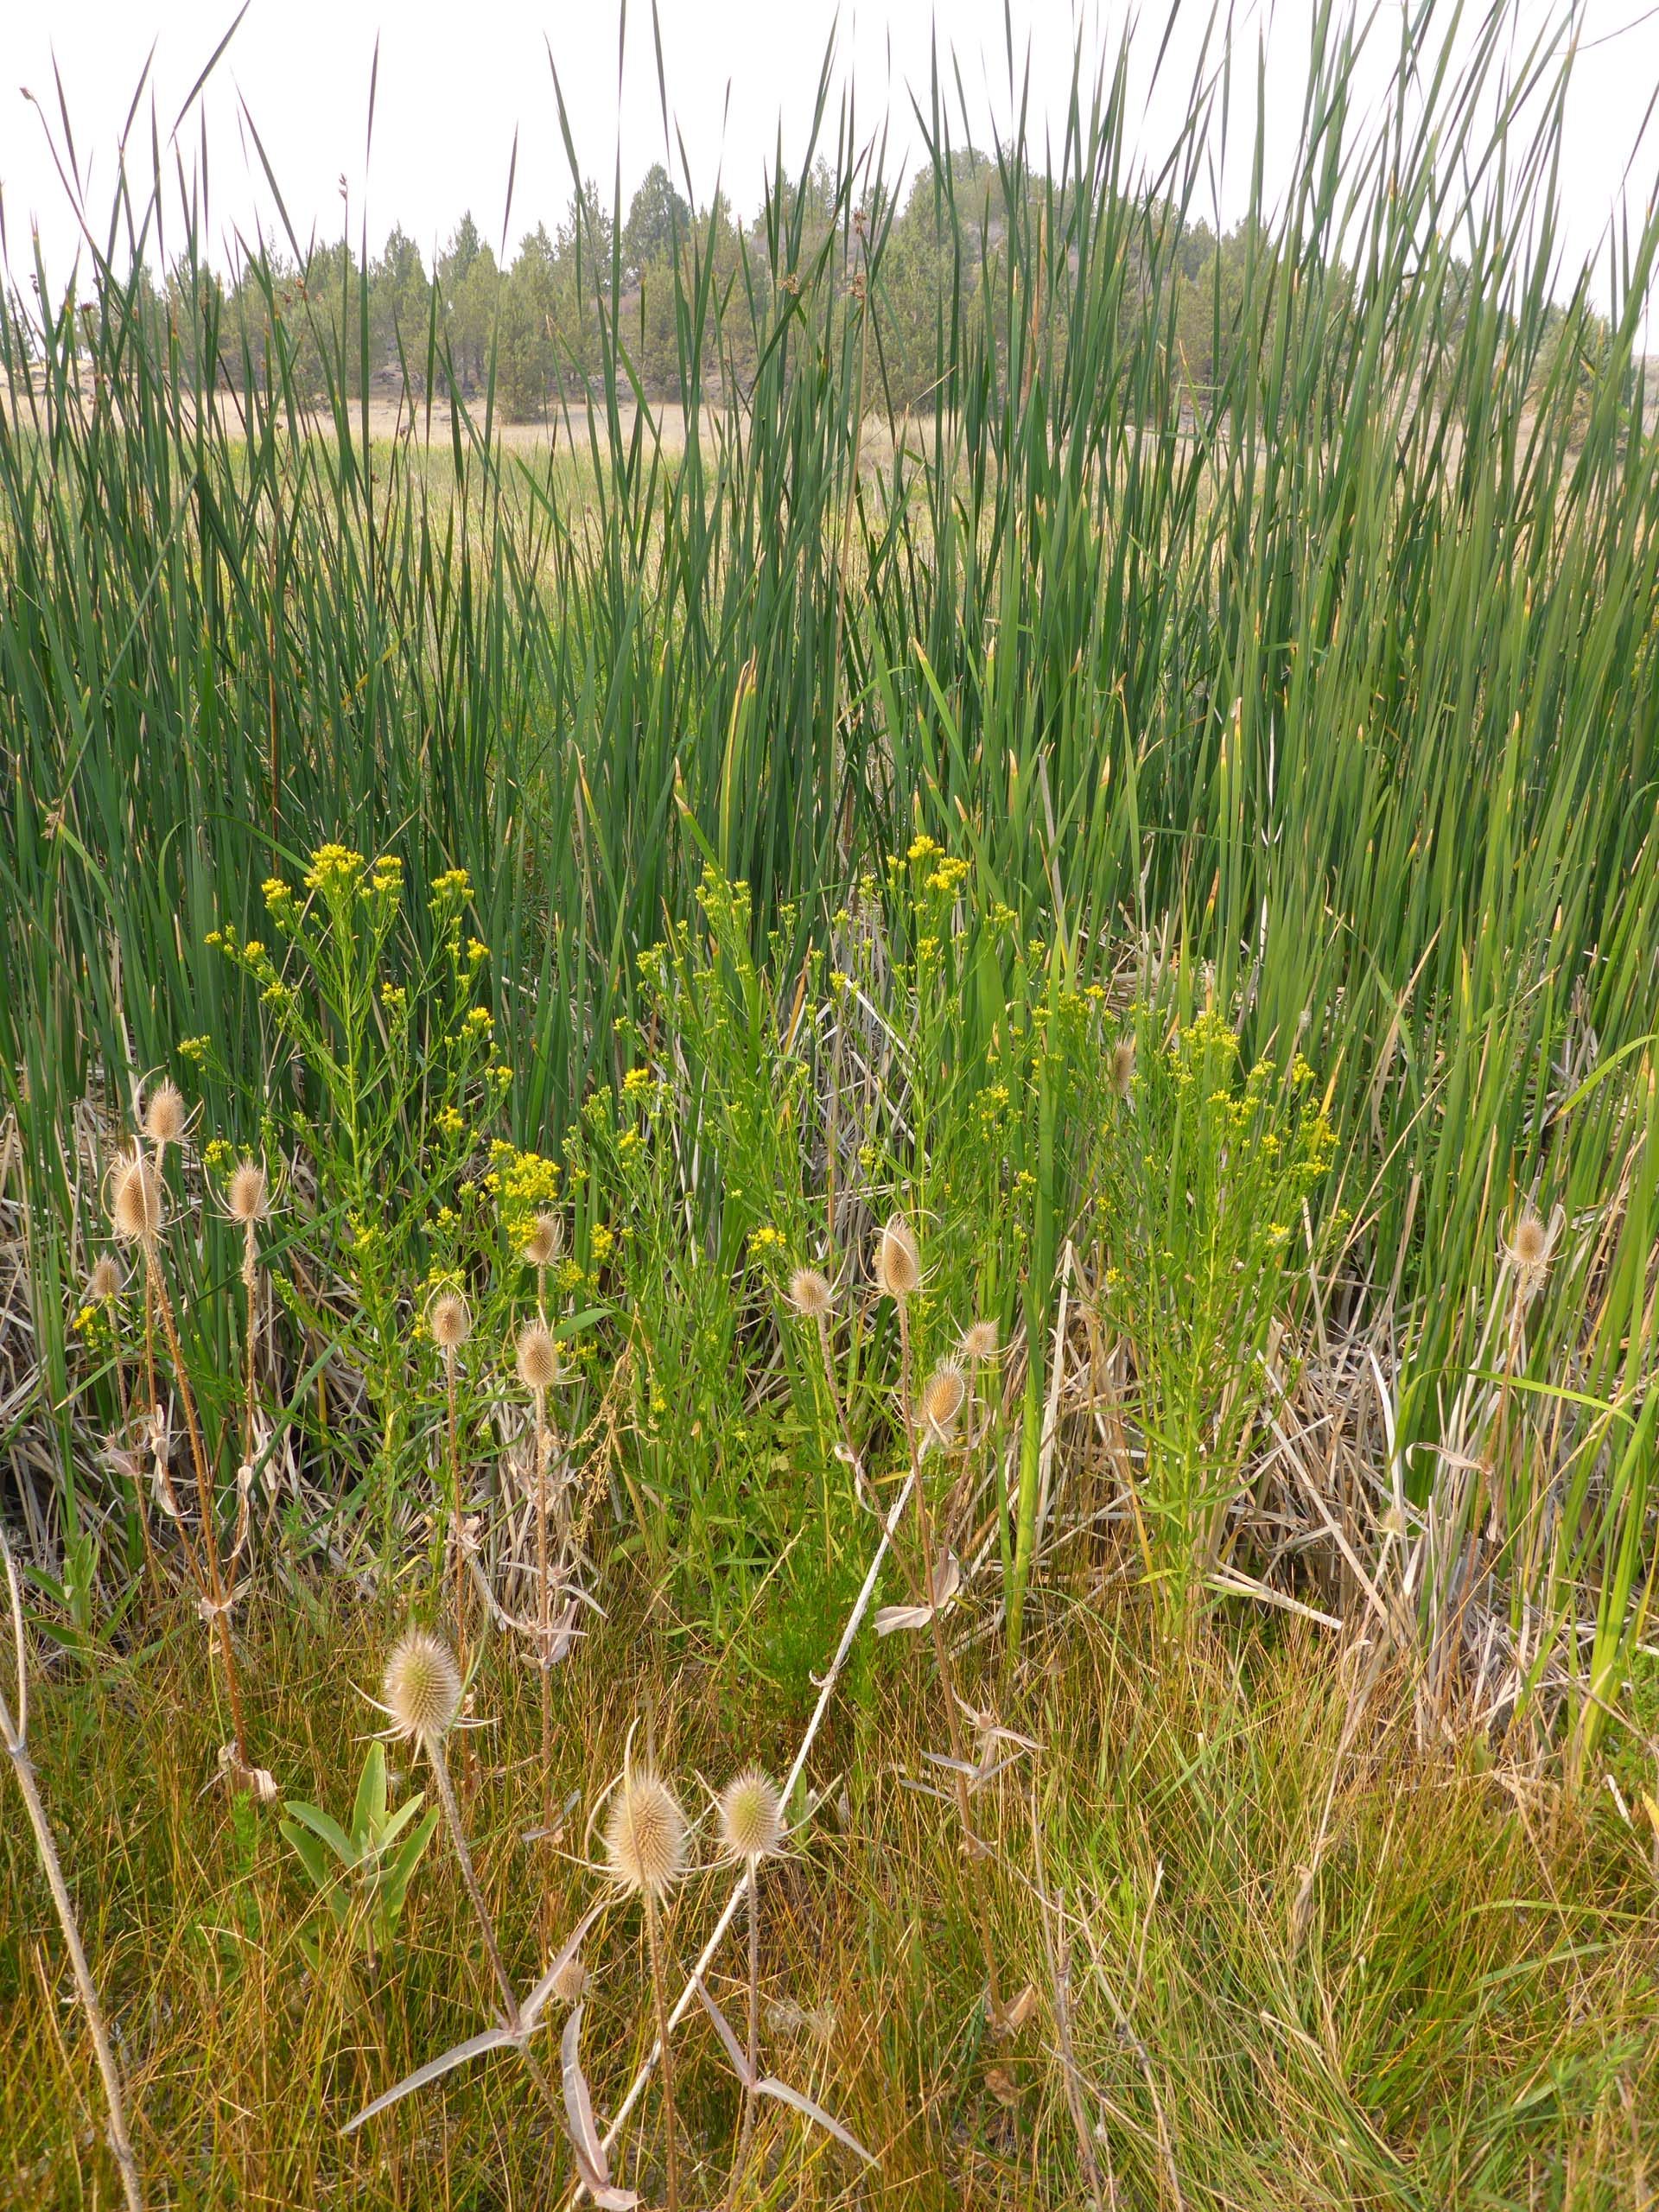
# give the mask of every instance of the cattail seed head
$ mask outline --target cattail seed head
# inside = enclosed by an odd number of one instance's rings
[[[239,1162],[232,1173],[226,1191],[226,1208],[232,1220],[246,1228],[268,1219],[270,1208],[268,1180],[264,1169],[252,1160]]]
[[[558,1255],[562,1243],[562,1230],[558,1217],[550,1211],[536,1215],[524,1249],[524,1255],[527,1263],[538,1268],[548,1267]]]
[[[928,1378],[921,1394],[920,1408],[925,1427],[941,1444],[949,1440],[959,1417],[966,1397],[966,1382],[962,1370],[953,1361],[941,1363]]]
[[[124,1242],[149,1244],[159,1235],[163,1217],[161,1180],[153,1163],[136,1147],[121,1162],[115,1174],[111,1203],[111,1219],[116,1236]]]
[[[92,1268],[88,1280],[86,1295],[89,1303],[111,1302],[121,1294],[122,1280],[119,1266],[112,1255],[106,1254],[100,1256]]]
[[[644,1770],[626,1774],[612,1798],[604,1835],[605,1855],[613,1877],[624,1890],[659,1899],[683,1878],[689,1858],[689,1836],[684,1815],[672,1791],[652,1771]]]
[[[442,1741],[456,1719],[463,1689],[458,1664],[447,1643],[429,1631],[413,1627],[402,1637],[389,1657],[383,1679],[382,1700],[396,1734],[413,1739],[420,1747],[429,1751]]]
[[[516,1352],[517,1370],[520,1381],[528,1390],[538,1394],[553,1386],[559,1380],[560,1361],[556,1344],[546,1324],[538,1319],[527,1323],[518,1337]]]
[[[470,1313],[466,1300],[459,1292],[448,1291],[442,1294],[432,1302],[428,1322],[434,1343],[442,1351],[451,1351],[466,1341],[472,1326]]]
[[[760,1769],[751,1769],[737,1776],[721,1794],[717,1805],[722,1855],[734,1861],[752,1865],[779,1852],[785,1830],[782,1801],[771,1779]]]
[[[184,1099],[176,1086],[169,1080],[163,1080],[150,1096],[144,1120],[144,1133],[159,1149],[180,1141],[183,1136],[188,1118]]]
[[[1128,1099],[1133,1087],[1135,1066],[1135,1045],[1132,1036],[1125,1035],[1119,1038],[1114,1046],[1110,1059],[1109,1077],[1109,1086],[1114,1095],[1120,1099]]]
[[[985,1362],[995,1357],[999,1349],[999,1331],[995,1320],[982,1319],[974,1322],[962,1338],[962,1351],[964,1357],[976,1362]]]
[[[919,1255],[914,1236],[903,1214],[894,1214],[878,1235],[873,1269],[876,1287],[883,1294],[902,1303],[919,1287],[921,1275]]]
[[[819,1270],[802,1267],[794,1271],[790,1279],[787,1294],[790,1304],[795,1312],[804,1318],[817,1319],[828,1314],[833,1304],[833,1293],[827,1277]]]

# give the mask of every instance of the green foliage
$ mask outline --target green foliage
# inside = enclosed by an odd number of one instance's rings
[[[377,1738],[368,1745],[347,1828],[315,1805],[286,1800],[278,1827],[332,1917],[336,1930],[363,1948],[372,1963],[392,1952],[409,1885],[437,1826],[439,1809],[435,1805],[421,1815],[423,1793],[417,1791],[390,1811],[385,1745]],[[313,1970],[321,1967],[314,1946]]]
[[[1177,1020],[1173,1033],[1147,1008],[1123,1022],[1118,1058],[1100,1088],[1095,1217],[1105,1319],[1123,1335],[1134,1355],[1135,1414],[1146,1450],[1141,1480],[1135,1485],[1136,1523],[1147,1579],[1163,1587],[1176,1614],[1185,1613],[1224,1552],[1227,1513],[1238,1494],[1245,1437],[1274,1391],[1286,1395],[1294,1377],[1280,1343],[1295,1319],[1301,1290],[1330,1248],[1330,1232],[1312,1211],[1337,1142],[1306,1061],[1299,1055],[1283,1073],[1266,1057],[1243,1066],[1238,1034],[1209,1008]]]

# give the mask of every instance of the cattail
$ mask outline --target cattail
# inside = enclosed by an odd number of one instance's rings
[[[395,1735],[410,1738],[428,1752],[442,1743],[458,1714],[463,1689],[459,1668],[448,1644],[428,1630],[414,1627],[406,1632],[391,1651],[383,1679],[382,1704],[391,1719]]]
[[[614,1878],[626,1891],[641,1893],[652,1902],[662,1898],[685,1874],[689,1853],[688,1829],[683,1811],[671,1789],[652,1771],[645,1770],[625,1775],[612,1801],[604,1838],[605,1854]]]
[[[112,1255],[106,1254],[100,1256],[92,1268],[87,1282],[86,1295],[89,1303],[111,1303],[119,1296],[122,1287],[122,1277],[118,1263]]]
[[[790,1305],[798,1314],[804,1318],[817,1319],[829,1314],[833,1303],[833,1293],[829,1281],[822,1272],[810,1268],[801,1268],[794,1271],[790,1279],[787,1294]]]
[[[782,1803],[777,1789],[763,1770],[750,1768],[729,1783],[717,1801],[721,1853],[728,1859],[750,1865],[773,1855],[779,1850],[786,1830]]]
[[[1118,1099],[1128,1099],[1132,1090],[1135,1068],[1135,1047],[1134,1037],[1125,1034],[1117,1039],[1111,1054],[1109,1079],[1111,1090]]]
[[[965,1402],[967,1385],[963,1371],[954,1362],[946,1362],[937,1367],[922,1389],[920,1408],[927,1433],[941,1446],[949,1441]]]
[[[451,1352],[465,1342],[470,1332],[472,1325],[470,1313],[465,1298],[459,1292],[448,1291],[442,1294],[434,1300],[429,1317],[429,1327],[434,1344],[444,1353]]]
[[[162,1185],[155,1166],[136,1146],[117,1169],[111,1202],[111,1220],[117,1236],[123,1242],[150,1245],[160,1234],[162,1218]]]
[[[978,1319],[963,1333],[961,1347],[963,1357],[977,1363],[995,1358],[999,1349],[999,1332],[996,1322],[991,1319]]]
[[[527,1263],[540,1270],[548,1267],[558,1255],[562,1243],[562,1230],[558,1217],[550,1212],[543,1212],[536,1216],[524,1249],[524,1255]]]
[[[269,1182],[264,1167],[251,1160],[242,1160],[234,1169],[226,1190],[226,1205],[232,1220],[247,1229],[267,1220],[270,1209]]]
[[[902,1304],[918,1288],[921,1279],[920,1262],[915,1238],[903,1214],[894,1214],[879,1234],[872,1271],[878,1291]]]
[[[518,1337],[516,1351],[517,1370],[520,1381],[528,1390],[538,1395],[555,1385],[560,1376],[560,1358],[556,1341],[545,1323],[538,1319],[525,1325]]]

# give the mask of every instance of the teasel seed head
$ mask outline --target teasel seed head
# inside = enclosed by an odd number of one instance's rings
[[[790,1305],[798,1314],[804,1318],[817,1319],[827,1315],[833,1306],[833,1293],[829,1280],[820,1270],[801,1267],[794,1271],[790,1279],[787,1294]]]
[[[995,1358],[999,1350],[999,1333],[997,1323],[992,1319],[982,1319],[975,1321],[963,1334],[961,1347],[963,1357],[976,1362],[982,1363]]]
[[[1113,1048],[1109,1066],[1109,1086],[1114,1095],[1120,1099],[1128,1099],[1133,1088],[1135,1068],[1135,1045],[1133,1036],[1126,1034],[1119,1037]]]
[[[180,1143],[185,1132],[188,1116],[183,1096],[170,1080],[163,1080],[150,1096],[144,1119],[144,1132],[161,1153],[169,1144]]]
[[[556,2000],[563,2004],[574,2005],[581,1999],[587,1989],[588,1980],[588,1971],[579,1957],[572,1957],[564,1961],[554,1977],[553,1993]]]
[[[162,1196],[160,1178],[154,1163],[136,1146],[124,1157],[115,1173],[111,1205],[112,1224],[118,1238],[125,1243],[152,1243],[160,1233],[162,1219]]]
[[[552,1387],[559,1380],[560,1359],[556,1341],[545,1323],[538,1319],[529,1322],[520,1332],[517,1340],[516,1360],[518,1378],[527,1390],[539,1394]]]
[[[912,1231],[903,1214],[894,1214],[881,1230],[877,1239],[873,1271],[877,1290],[899,1302],[906,1300],[919,1287],[921,1277],[919,1255]]]
[[[562,1244],[562,1229],[558,1216],[550,1212],[542,1212],[536,1216],[524,1248],[524,1255],[527,1263],[539,1269],[549,1266],[558,1256]]]
[[[1534,1204],[1529,1199],[1504,1242],[1504,1249],[1515,1270],[1522,1298],[1529,1301],[1541,1288],[1547,1278],[1563,1217],[1560,1208],[1547,1224]]]
[[[419,1747],[429,1751],[442,1740],[458,1716],[463,1688],[458,1664],[447,1643],[429,1630],[414,1627],[404,1633],[390,1655],[383,1678],[382,1701],[396,1735],[413,1739]]]
[[[226,1205],[232,1220],[247,1229],[269,1218],[270,1205],[269,1182],[264,1168],[254,1160],[245,1160],[236,1165],[226,1187]]]
[[[621,1889],[659,1900],[685,1875],[689,1857],[689,1835],[683,1812],[671,1790],[650,1770],[626,1772],[613,1796],[607,1815],[604,1840],[605,1859]]]
[[[779,1791],[766,1773],[756,1767],[737,1775],[719,1796],[718,1812],[721,1854],[730,1860],[752,1866],[779,1851],[785,1834],[784,1809]]]
[[[968,1388],[962,1370],[953,1362],[944,1362],[936,1368],[924,1386],[919,1406],[925,1430],[941,1445],[950,1441],[965,1401]]]
[[[89,1303],[111,1303],[119,1296],[122,1287],[121,1270],[113,1255],[105,1253],[95,1262],[88,1278],[86,1297]]]
[[[429,1323],[433,1340],[439,1350],[447,1353],[454,1351],[465,1342],[471,1332],[472,1321],[467,1300],[458,1291],[442,1292],[434,1300],[429,1310]]]

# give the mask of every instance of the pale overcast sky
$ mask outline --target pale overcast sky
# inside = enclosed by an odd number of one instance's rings
[[[387,0],[254,0],[205,92],[215,239],[270,211],[270,197],[238,110],[245,99],[299,232],[339,236],[344,175],[354,241],[365,213],[372,248],[399,221],[428,251],[468,206],[492,241],[499,238],[514,130],[519,152],[508,242],[566,208],[571,189],[547,60],[550,45],[563,82],[582,164],[609,198],[620,147],[624,196],[664,145],[648,0],[629,9],[619,101],[616,0],[474,0],[470,6]],[[781,123],[786,156],[799,156],[824,50],[835,40],[835,83],[855,87],[861,139],[889,120],[893,157],[913,165],[919,149],[909,90],[925,100],[933,29],[956,51],[979,144],[1008,120],[1002,0],[659,0],[671,117],[683,139],[699,200],[721,179],[740,208],[752,209]],[[0,194],[14,269],[28,266],[29,226],[38,223],[50,269],[61,278],[76,236],[39,120],[20,88],[38,95],[60,135],[52,67],[59,68],[92,209],[106,209],[117,143],[149,48],[163,135],[236,11],[227,0],[0,0]],[[1659,133],[1637,145],[1659,74],[1659,5],[1653,0],[1580,0],[1580,44],[1562,181],[1573,252],[1593,253],[1623,190],[1638,213],[1659,180]],[[1061,119],[1076,38],[1091,60],[1120,39],[1124,9],[1086,0],[1009,0],[1017,48],[1030,51],[1034,136]],[[1235,35],[1244,62],[1230,213],[1243,187],[1256,37],[1267,27],[1269,112],[1296,126],[1312,0],[1236,0]],[[1186,4],[1161,84],[1148,91],[1164,8],[1147,7],[1136,44],[1140,151],[1154,159],[1168,147],[1185,105],[1206,6]],[[1563,0],[1518,0],[1528,34],[1571,20]],[[1377,9],[1376,83],[1398,30],[1399,0]],[[380,67],[372,149],[364,155],[370,73],[378,34]],[[194,162],[200,118],[185,133]]]

